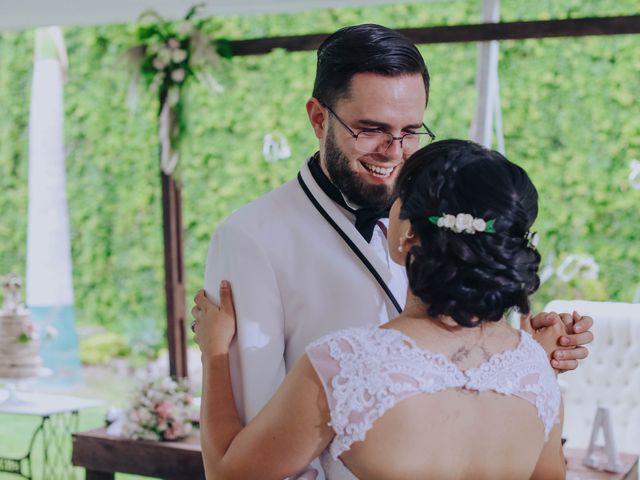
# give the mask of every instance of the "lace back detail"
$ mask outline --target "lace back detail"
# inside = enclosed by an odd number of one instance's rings
[[[463,372],[444,355],[419,348],[411,338],[396,330],[367,327],[347,329],[327,335],[307,347],[307,354],[324,387],[330,410],[331,425],[337,434],[330,446],[331,456],[335,459],[357,441],[362,441],[375,421],[401,400],[418,393],[434,393],[451,388],[466,388],[480,391],[491,390],[508,395],[516,395],[534,404],[545,427],[545,440],[558,416],[560,400],[560,391],[543,349],[525,332],[521,332],[521,341],[516,349],[492,356],[490,360],[475,368]]]

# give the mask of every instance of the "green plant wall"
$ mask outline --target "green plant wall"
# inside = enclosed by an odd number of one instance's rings
[[[631,302],[640,286],[639,218],[640,191],[631,189],[627,181],[630,160],[640,158],[640,113],[637,105],[640,88],[640,35],[501,42],[500,53],[501,97],[507,157],[525,166],[539,188],[542,209],[536,227],[541,234],[541,253],[554,267],[570,253],[591,254],[601,267],[597,280],[577,278],[567,284],[552,276],[535,298],[538,309],[551,298],[573,296]],[[77,319],[82,324],[100,324],[125,333],[164,327],[163,252],[157,142],[157,102],[152,93],[143,91],[138,112],[127,109],[128,76],[121,55],[134,41],[133,26],[117,26],[65,29],[70,62],[69,80],[65,89],[67,167]],[[208,241],[217,224],[230,212],[294,177],[302,161],[317,148],[304,108],[313,83],[315,54],[275,51],[268,55],[236,58],[225,62],[217,75],[226,92],[217,95],[194,83],[188,87],[188,127],[178,174],[183,184],[183,215],[188,302],[201,284]],[[0,273],[25,272],[28,152],[27,131],[33,36],[31,31],[0,34]],[[374,22],[397,28],[479,22],[479,1],[464,0],[362,8],[349,8],[284,15],[214,18],[205,25],[211,36],[238,39],[332,31],[347,24]],[[432,76],[431,100],[425,120],[440,138],[467,137],[475,102],[476,44],[421,45]],[[501,17],[506,21],[625,14],[637,14],[637,0],[541,1],[503,0]],[[262,158],[263,135],[278,132],[285,134],[292,149],[292,158],[270,164]]]

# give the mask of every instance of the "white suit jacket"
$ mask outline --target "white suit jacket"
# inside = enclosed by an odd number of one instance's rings
[[[324,334],[347,327],[384,323],[399,314],[367,268],[317,210],[303,191],[298,181],[294,179],[233,213],[219,226],[211,241],[205,271],[205,287],[208,295],[218,301],[219,282],[225,278],[231,282],[237,317],[237,333],[230,354],[234,397],[243,423],[253,418],[274,394],[288,370],[304,352],[307,345]],[[403,267],[383,260],[358,232],[346,213],[324,193],[315,181],[305,163],[300,174],[312,195],[362,252],[391,289],[403,308],[406,294],[406,275]]]

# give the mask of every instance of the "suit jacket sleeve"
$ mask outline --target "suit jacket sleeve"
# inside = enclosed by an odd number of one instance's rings
[[[241,419],[245,423],[252,419],[274,394],[286,374],[284,355],[284,316],[280,292],[271,262],[261,245],[238,225],[227,221],[220,226],[211,240],[205,268],[205,288],[209,296],[219,302],[219,284],[224,278],[231,283],[237,319],[236,336],[231,346],[230,355],[231,372],[234,396]]]

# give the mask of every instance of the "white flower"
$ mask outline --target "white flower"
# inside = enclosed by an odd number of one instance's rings
[[[483,219],[479,218],[475,218],[472,223],[472,227],[475,231],[480,232],[484,232],[486,227],[486,223]]]
[[[172,52],[172,61],[175,63],[179,63],[184,61],[187,57],[187,53],[185,50],[181,49],[177,49]]]
[[[168,64],[171,60],[172,54],[170,50],[166,48],[160,48],[157,54],[157,59],[165,64]]]
[[[470,230],[472,226],[474,218],[472,215],[468,214],[461,213],[456,216],[455,222],[454,231],[458,233],[464,232]]]
[[[152,62],[155,69],[159,71],[163,70],[166,66],[166,64],[156,57]]]
[[[456,223],[456,219],[457,218],[452,215],[444,215],[443,220],[443,224],[445,228],[453,229]]]
[[[538,232],[534,233],[530,241],[530,243],[533,248],[537,248],[540,238],[539,234],[537,233]]]
[[[444,217],[439,217],[437,221],[437,226],[440,228],[444,227]]]
[[[59,333],[57,329],[54,327],[50,325],[49,325],[45,327],[45,330],[48,338],[53,338],[57,337],[58,333]]]
[[[171,79],[176,82],[181,82],[185,79],[186,73],[184,69],[180,68],[180,69],[173,70],[171,73]]]
[[[538,233],[529,231],[525,236],[525,237],[528,242],[528,246],[531,248],[536,249],[538,245],[539,241],[540,238]]]

